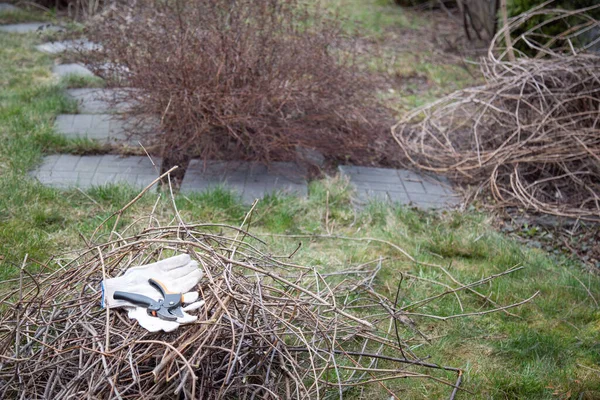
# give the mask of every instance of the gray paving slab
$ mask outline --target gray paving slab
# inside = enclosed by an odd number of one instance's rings
[[[0,12],[14,12],[19,10],[19,8],[11,4],[7,3],[0,3]]]
[[[93,66],[101,72],[105,74],[114,74],[114,76],[119,77],[127,76],[130,72],[129,68],[124,65],[121,65],[107,62],[107,63],[96,64]]]
[[[147,157],[138,156],[122,157],[114,155],[80,156],[63,154],[47,156],[39,167],[29,174],[45,185],[60,188],[68,188],[72,187],[87,188],[104,185],[123,183],[140,188],[145,187],[159,176],[157,169]],[[159,166],[161,160],[155,160]]]
[[[80,139],[85,138],[98,141],[104,143],[125,143],[137,145],[140,140],[142,134],[144,134],[142,142],[147,143],[152,142],[152,133],[158,134],[157,123],[149,120],[139,124],[135,119],[123,119],[116,115],[106,114],[62,114],[57,116],[54,126],[56,133],[63,135],[68,138],[75,139]],[[139,132],[139,134],[131,136],[130,132]]]
[[[131,104],[122,100],[126,95],[128,91],[120,89],[80,88],[82,89],[68,89],[66,93],[68,97],[77,101],[78,109],[78,113],[89,114],[104,114],[121,113],[126,112],[131,109]]]
[[[411,204],[410,203],[411,200],[409,196],[405,191],[390,190],[385,192],[389,201],[393,203],[407,204]],[[374,194],[378,191],[367,191],[368,195],[376,195]]]
[[[275,163],[268,169],[254,163],[238,162],[230,163],[213,161],[204,163],[200,160],[192,160],[189,165],[181,188],[184,192],[202,191],[222,185],[237,192],[245,203],[251,203],[257,198],[261,198],[272,192],[281,192],[303,196],[307,195],[307,185],[303,175],[303,169],[288,163]],[[45,185],[60,188],[80,187],[85,188],[109,184],[124,183],[137,187],[145,187],[159,176],[158,170],[147,157],[121,157],[117,155],[83,156],[63,154],[47,156],[36,170],[30,174]],[[154,160],[156,164],[160,166],[160,160]]]
[[[247,162],[232,162],[191,160],[181,186],[181,192],[198,192],[220,186],[236,191],[241,197],[243,202],[247,204],[251,203],[257,198],[261,198],[268,194],[275,192],[307,196],[308,188],[305,177],[306,173],[305,169],[293,163],[274,162],[268,167],[257,163]]]
[[[427,181],[420,182],[424,188],[425,193],[432,195],[437,195],[442,196],[451,195],[452,191],[447,183],[442,182],[436,183],[431,182]]]
[[[56,117],[55,128],[56,132],[69,138],[85,138],[104,141],[119,140],[126,140],[126,135],[122,132],[116,132],[112,131],[110,126],[114,116],[101,114],[63,114]]]
[[[11,33],[19,33],[19,34],[35,32],[40,32],[45,30],[50,31],[58,31],[63,29],[62,27],[46,22],[29,22],[25,23],[11,24],[4,25],[0,25],[0,31]]]
[[[424,185],[419,181],[413,181],[403,180],[399,178],[407,193],[426,193]]]
[[[378,201],[387,202],[391,201],[386,191],[377,191],[366,189],[367,190],[361,189],[357,189],[355,195],[356,200],[361,203],[366,203],[370,201]]]
[[[416,173],[415,171],[342,165],[338,167],[340,174],[347,177],[356,190],[356,199],[359,204],[363,204],[369,201],[383,201],[413,206],[424,209],[440,209],[454,207],[460,203],[460,199],[446,178]]]
[[[57,54],[68,51],[72,51],[83,52],[97,50],[102,49],[101,45],[91,42],[86,39],[78,39],[74,40],[70,40],[51,42],[46,43],[35,46],[38,50],[50,54]]]
[[[63,172],[72,172],[74,168],[80,160],[81,156],[66,154],[62,154],[57,156],[54,165],[53,165],[43,170],[49,173],[52,172],[58,173]],[[41,167],[42,169],[45,165],[45,162]],[[85,172],[90,172],[89,170]]]
[[[72,63],[66,64],[55,65],[52,69],[53,74],[58,77],[77,76],[94,76],[94,74],[87,68],[83,65],[78,63]]]

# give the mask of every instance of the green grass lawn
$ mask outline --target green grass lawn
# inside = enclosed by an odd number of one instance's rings
[[[438,25],[441,16],[424,13],[398,7],[393,0],[312,0],[323,4],[335,16],[341,18],[343,31],[350,35],[361,36],[357,46],[359,62],[368,72],[382,77],[386,82],[378,93],[380,99],[399,117],[408,111],[428,103],[450,92],[477,84],[483,77],[477,66],[472,63],[465,63],[464,56],[457,53],[463,42],[459,40],[462,30],[461,26],[446,19],[443,26]]]
[[[443,321],[414,317],[419,329],[431,339],[431,345],[417,338],[410,341],[417,354],[432,356],[428,361],[465,369],[464,388],[469,391],[460,393],[458,399],[599,399],[600,392],[600,278],[583,271],[577,263],[551,257],[540,250],[527,248],[494,230],[492,220],[484,215],[472,212],[447,212],[439,215],[374,203],[357,212],[353,207],[347,182],[332,178],[312,183],[308,199],[271,196],[259,202],[252,219],[251,230],[269,243],[276,254],[291,253],[301,241],[302,246],[295,256],[295,262],[318,266],[325,272],[344,269],[381,258],[381,270],[375,283],[379,291],[392,298],[402,272],[407,280],[404,297],[406,303],[438,293],[446,289],[426,282],[432,280],[456,287],[441,270],[410,261],[386,241],[403,248],[419,261],[444,265],[458,281],[465,283],[521,265],[523,269],[480,287],[481,292],[503,305],[540,293],[532,302],[512,311],[517,317],[501,313]],[[0,33],[0,279],[13,278],[26,253],[32,260],[45,261],[68,250],[82,248],[96,225],[137,195],[132,189],[120,186],[101,187],[86,191],[61,191],[43,187],[27,176],[27,172],[41,161],[43,154],[71,144],[56,136],[52,130],[53,119],[59,112],[73,112],[73,105],[60,94],[65,85],[53,81],[50,72],[53,58],[35,51],[33,46],[42,39],[34,35],[19,36]],[[191,222],[218,222],[239,224],[248,210],[228,191],[215,190],[190,196],[177,195],[175,200],[184,220]],[[408,379],[390,383],[399,399],[432,399],[448,397],[451,389],[432,381]],[[131,208],[118,226],[124,226],[136,217],[149,214],[159,194],[151,191]],[[454,296],[426,305],[425,312],[442,316],[462,312]],[[375,386],[347,393],[349,398],[388,399],[389,395]],[[157,205],[155,216],[165,222],[174,218],[170,199],[163,195]],[[489,309],[475,296],[465,294],[460,298],[466,312]]]
[[[344,18],[344,22],[343,26],[344,30],[350,34],[359,32],[369,37],[381,39],[388,28],[398,28],[413,27],[427,23],[425,19],[411,19],[399,8],[393,2],[393,0],[322,0],[320,4],[324,4],[327,9],[331,10]]]
[[[47,21],[53,19],[49,13],[33,13],[20,9],[14,10],[0,12],[0,24],[8,24],[28,22]]]

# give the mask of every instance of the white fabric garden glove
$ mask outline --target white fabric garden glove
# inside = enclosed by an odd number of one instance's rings
[[[122,276],[114,278],[108,279],[102,282],[102,308],[114,308],[126,306],[132,306],[132,304],[123,300],[116,300],[112,297],[116,291],[121,291],[139,294],[158,300],[161,294],[147,282],[151,278],[157,280],[163,283],[168,290],[175,293],[183,293],[185,303],[193,303],[198,297],[197,292],[187,292],[198,284],[203,277],[203,273],[198,267],[198,263],[190,258],[188,254],[183,254],[162,260],[158,262],[128,269]],[[194,298],[189,296],[197,296]]]
[[[161,319],[157,317],[150,316],[147,312],[147,310],[142,307],[123,307],[128,310],[128,314],[129,318],[137,320],[140,326],[141,326],[150,332],[154,332],[161,331],[170,332],[178,328],[180,325],[192,323],[196,321],[198,317],[189,314],[185,311],[191,311],[197,309],[206,303],[202,300],[193,303],[183,308],[183,317],[177,318],[177,321],[169,321]]]
[[[102,307],[115,308],[120,307],[126,309],[130,318],[137,320],[140,325],[150,332],[156,332],[162,330],[169,332],[174,330],[182,324],[191,323],[197,320],[197,316],[193,316],[184,311],[196,310],[204,304],[203,300],[197,301],[199,296],[198,292],[187,292],[199,283],[204,274],[199,270],[197,262],[192,260],[189,255],[176,256],[151,264],[130,268],[120,277],[108,279],[102,282]],[[180,317],[175,321],[168,321],[149,315],[146,308],[135,305],[125,300],[116,300],[112,297],[116,291],[121,291],[139,294],[158,300],[162,297],[158,290],[149,284],[148,280],[152,278],[159,281],[171,292],[183,293],[183,303],[188,305],[182,308],[184,317]]]

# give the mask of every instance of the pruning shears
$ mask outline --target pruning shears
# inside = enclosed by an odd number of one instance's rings
[[[183,297],[182,293],[174,293],[169,291],[160,281],[153,279],[149,279],[148,281],[150,285],[157,289],[161,294],[163,298],[158,300],[139,294],[127,292],[119,291],[114,292],[113,298],[116,300],[124,300],[140,306],[146,307],[148,314],[168,321],[175,321],[179,317],[183,317],[182,302],[183,304]]]

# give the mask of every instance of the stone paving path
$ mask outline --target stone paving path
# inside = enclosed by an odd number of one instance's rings
[[[37,32],[45,30],[54,31],[58,31],[64,29],[60,27],[47,22],[30,22],[26,23],[20,23],[16,24],[0,25],[0,31],[11,33],[17,33],[21,34],[26,33]]]
[[[59,77],[74,76],[72,75],[79,76],[94,76],[94,74],[87,68],[83,65],[78,63],[73,63],[69,64],[65,64],[55,65],[52,70],[53,74]]]
[[[424,209],[430,209],[449,208],[457,205],[460,201],[459,197],[452,189],[448,181],[442,178],[423,175],[411,171],[368,167],[348,166],[338,166],[341,175],[348,177],[350,182],[356,188],[356,200],[360,203],[367,203],[370,199],[415,206]]]
[[[62,114],[57,116],[54,126],[56,132],[68,138],[75,139],[85,138],[98,141],[104,143],[108,143],[116,141],[126,141],[128,137],[126,130],[127,123],[110,114]]]
[[[269,167],[257,163],[247,162],[228,162],[192,160],[189,165],[180,190],[185,193],[200,192],[220,186],[237,192],[245,204],[251,204],[255,199],[274,192],[307,196],[308,192],[304,169],[293,163],[274,163]],[[146,157],[122,157],[115,155],[92,156],[52,155],[45,158],[43,164],[30,174],[44,184],[59,188],[79,187],[84,188],[106,184],[125,183],[138,188],[144,187],[158,177],[157,167]],[[438,209],[456,206],[460,200],[447,183],[436,178],[423,176],[410,171],[349,166],[339,166],[340,173],[349,178],[351,183],[356,187],[357,199],[360,205],[372,200],[379,200],[413,206],[424,209]],[[155,160],[156,165],[160,165],[160,160]]]
[[[66,64],[60,64],[53,67],[53,71],[54,75],[60,78],[70,75],[89,76],[95,76],[93,72],[85,65],[78,63],[70,63]],[[126,76],[129,71],[126,67],[121,66],[115,69],[111,63],[106,63],[95,66],[102,75],[107,76],[111,76],[112,79],[121,79]]]
[[[219,186],[235,190],[247,204],[269,193],[276,192],[307,196],[306,170],[293,163],[274,163],[269,167],[253,162],[230,162],[191,160],[181,186],[181,191],[186,193],[203,191]],[[44,184],[59,188],[78,187],[84,189],[101,185],[123,183],[139,188],[145,187],[159,176],[160,160],[154,160],[155,164],[147,157],[123,157],[116,155],[83,156],[60,154],[45,157],[43,163],[29,174]],[[339,166],[339,173],[347,177],[356,190],[356,199],[359,206],[371,200],[378,200],[416,206],[424,209],[453,207],[460,202],[447,180],[418,174],[412,171],[350,166]],[[113,114],[127,111],[129,104],[122,103],[115,107],[110,100],[119,95],[119,91],[107,89],[69,89],[66,95],[77,101],[79,114],[59,115],[55,122],[55,131],[70,138],[86,138],[107,142],[128,140],[126,121],[119,119]],[[57,54],[67,51],[86,51],[98,49],[99,45],[84,39],[49,43],[36,46],[38,50],[52,54]],[[45,23],[26,23],[0,26],[0,32],[23,33],[47,29],[60,29],[60,27]],[[64,64],[54,66],[53,72],[56,76],[79,75],[93,76],[92,72],[82,64]],[[13,10],[13,6],[0,3],[0,11]],[[146,122],[145,129],[151,129],[155,124]]]
[[[67,97],[77,101],[78,112],[84,114],[111,114],[127,112],[131,105],[123,101],[118,101],[124,97],[124,93],[122,90],[110,89],[83,88],[79,89],[70,89],[66,90]],[[115,101],[118,102],[115,107]]]
[[[124,119],[114,114],[127,112],[131,104],[124,102],[114,104],[113,100],[118,100],[122,94],[122,90],[85,88],[83,89],[67,89],[66,95],[77,102],[78,114],[62,114],[57,116],[54,126],[56,132],[69,138],[85,138],[94,140],[104,143],[110,143],[119,142],[138,145],[138,138],[129,136],[131,131],[147,134],[157,133],[158,121],[149,119],[139,122],[133,118]],[[148,142],[147,136],[143,143]],[[141,137],[143,135],[135,135]]]
[[[247,162],[229,162],[192,160],[187,169],[181,187],[182,192],[202,191],[222,185],[235,191],[240,194],[244,203],[250,204],[257,198],[261,198],[267,194],[275,192],[308,196],[308,190],[305,178],[306,170],[294,163],[275,162],[268,167],[257,163]]]
[[[51,42],[38,45],[36,47],[37,50],[50,54],[57,54],[62,53],[68,51],[89,51],[96,50],[101,48],[101,46],[95,43],[89,41],[85,39],[79,39],[77,40],[71,40]]]
[[[42,164],[30,174],[43,184],[54,187],[61,188],[77,187],[85,189],[95,186],[110,184],[125,183],[138,188],[145,187],[160,175],[147,157],[140,156],[134,157],[122,157],[115,155],[81,156],[62,154],[46,156]]]
[[[181,187],[182,193],[201,192],[220,186],[237,192],[245,204],[250,204],[256,199],[273,192],[293,194],[307,196],[307,186],[304,176],[304,170],[294,163],[275,163],[269,168],[256,163],[246,162],[227,162],[192,160],[189,166]],[[29,174],[45,185],[64,189],[74,187],[85,189],[95,186],[110,184],[125,183],[137,188],[142,188],[148,185],[159,176],[158,170],[161,160],[154,160],[156,167],[148,157],[138,156],[121,157],[117,155],[81,156],[63,154],[47,156],[39,167]]]

